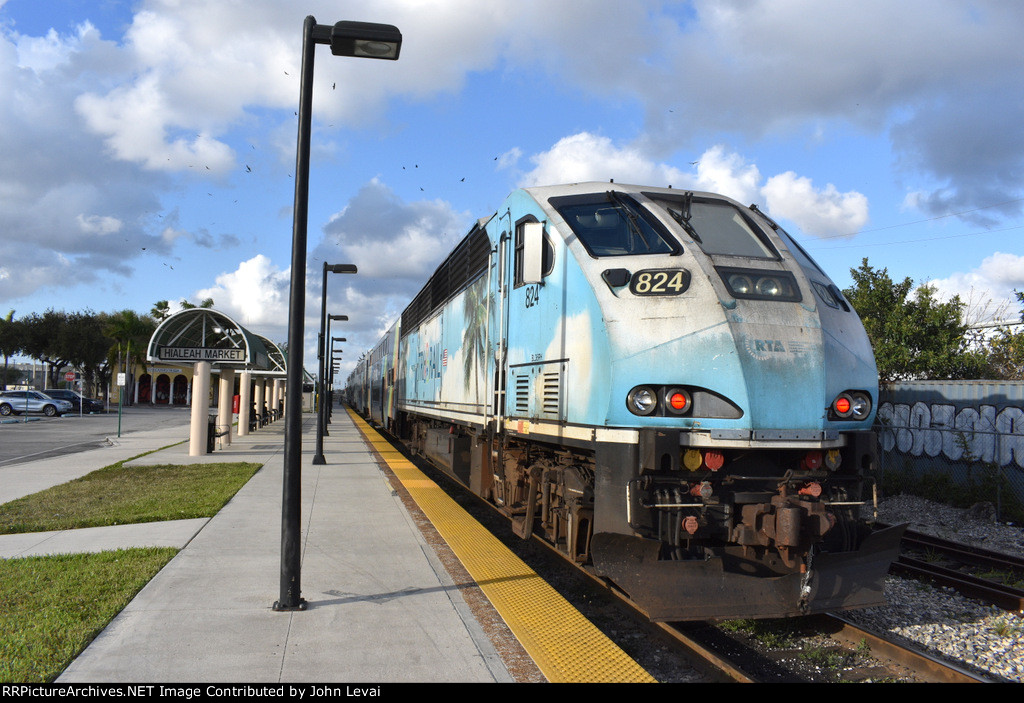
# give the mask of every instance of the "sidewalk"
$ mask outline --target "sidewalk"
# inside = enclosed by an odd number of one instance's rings
[[[503,663],[374,460],[346,412],[336,412],[323,446],[327,465],[312,466],[316,430],[313,416],[304,416],[302,474],[302,594],[309,604],[304,612],[273,612],[270,605],[279,598],[284,421],[279,421],[204,457],[188,457],[187,442],[132,461],[142,465],[203,461],[258,461],[266,464],[215,517],[209,520],[68,531],[56,534],[0,537],[0,555],[7,555],[16,538],[36,542],[21,550],[56,551],[114,542],[122,532],[126,542],[170,539],[185,548],[154,578],[57,680],[61,682],[240,682],[259,683],[355,681],[394,682],[488,682],[512,680]],[[169,434],[154,433],[145,449],[137,436],[130,456],[168,444]],[[175,537],[149,537],[152,530],[181,530]]]

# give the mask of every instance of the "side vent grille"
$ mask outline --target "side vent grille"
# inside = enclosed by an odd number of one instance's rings
[[[549,414],[557,414],[560,409],[560,373],[556,371],[554,372],[547,372],[543,374],[543,412]]]
[[[527,414],[529,409],[530,376],[522,376],[517,376],[515,380],[515,407],[517,413]]]

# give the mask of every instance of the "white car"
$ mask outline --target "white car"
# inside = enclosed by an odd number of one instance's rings
[[[0,393],[0,416],[17,415],[23,413],[41,413],[49,417],[59,416],[72,410],[72,406],[70,402],[53,398],[41,392],[32,390],[19,390],[17,391],[7,391]]]

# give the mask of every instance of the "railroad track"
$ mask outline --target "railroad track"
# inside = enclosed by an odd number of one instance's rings
[[[1024,583],[1024,559],[961,544],[908,530],[904,536],[901,548],[904,552],[889,571],[896,575],[927,579],[941,585],[952,587],[965,596],[989,603],[1008,611],[1024,611],[1024,590],[1014,584]],[[993,575],[1003,575],[1011,584],[998,579]],[[913,554],[924,555],[921,559]]]
[[[921,649],[858,625],[838,614],[831,613],[823,616],[815,616],[821,627],[835,639],[854,647],[866,646],[870,651],[872,657],[913,673],[914,677],[929,683],[996,683],[996,679],[972,671],[934,656]]]
[[[992,683],[998,680],[936,657],[908,642],[866,629],[836,614],[826,614],[786,621],[772,621],[768,627],[791,627],[803,633],[786,646],[757,644],[757,636],[737,636],[705,623],[663,623],[658,625],[661,631],[689,653],[689,657],[703,662],[705,671],[741,683],[788,682],[887,681],[937,683]],[[832,660],[831,666],[821,664],[826,660]]]
[[[881,634],[868,631],[840,618],[804,618],[801,628],[809,631],[807,640],[816,640],[812,647],[836,649],[843,648],[852,653],[849,658],[858,660],[855,665],[824,670],[820,667],[801,663],[805,645],[798,641],[789,651],[759,647],[749,639],[740,638],[705,623],[648,623],[628,600],[622,599],[625,609],[633,611],[637,627],[649,629],[651,638],[659,638],[681,654],[670,655],[676,667],[683,666],[683,658],[707,680],[743,682],[789,682],[846,680],[952,682],[985,681],[990,680],[914,649],[912,643],[892,640]],[[485,513],[493,513],[493,507],[452,483],[442,473],[431,471],[443,483],[483,508]],[[569,569],[561,555],[552,561],[599,586],[608,593],[622,597],[602,579],[596,579],[586,571]],[[540,539],[529,542],[550,554],[551,546]],[[659,680],[675,681],[671,673],[665,678],[660,677],[666,673],[664,662]],[[624,629],[624,623],[619,621],[611,626],[613,630]],[[819,644],[827,639],[835,640],[830,646]],[[510,541],[517,546],[524,544],[517,539]],[[508,529],[503,521],[500,529]]]

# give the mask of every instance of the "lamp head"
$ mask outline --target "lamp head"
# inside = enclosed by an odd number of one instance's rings
[[[402,41],[401,32],[393,25],[348,21],[341,21],[332,26],[330,41],[332,54],[339,56],[348,56],[392,60],[398,60]]]

